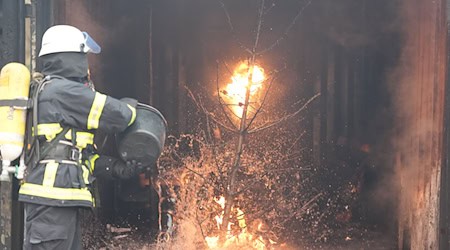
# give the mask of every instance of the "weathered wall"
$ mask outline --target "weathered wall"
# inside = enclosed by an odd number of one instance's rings
[[[399,208],[399,249],[439,249],[439,243],[438,233],[439,217],[440,176],[442,149],[446,60],[446,37],[445,0],[404,0],[402,8],[404,31],[404,45],[402,49],[401,63],[393,73],[391,82],[395,103],[395,124],[393,138],[397,176],[396,180],[400,189],[401,204]]]

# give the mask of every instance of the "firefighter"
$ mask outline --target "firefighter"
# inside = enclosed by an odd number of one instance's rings
[[[119,100],[96,91],[89,85],[87,53],[100,53],[100,47],[87,33],[68,25],[57,25],[50,28],[44,33],[39,58],[42,62],[44,77],[38,90],[37,105],[37,126],[33,126],[33,134],[39,142],[38,156],[34,164],[28,165],[26,178],[19,191],[19,200],[25,203],[25,230],[24,249],[82,249],[79,213],[79,208],[90,208],[94,206],[94,200],[91,192],[94,176],[99,173],[112,177],[126,179],[137,174],[138,164],[134,162],[126,163],[119,159],[93,154],[94,134],[96,130],[109,134],[121,132],[135,121],[137,101],[133,99]]]

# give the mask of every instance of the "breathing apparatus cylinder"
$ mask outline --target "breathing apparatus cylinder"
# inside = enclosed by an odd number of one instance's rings
[[[11,62],[4,66],[0,72],[0,151],[2,162],[2,170],[0,178],[1,181],[9,180],[8,172],[14,172],[10,166],[12,161],[16,160],[23,153],[24,140],[26,124],[27,104],[30,82],[30,73],[27,67],[20,63]]]

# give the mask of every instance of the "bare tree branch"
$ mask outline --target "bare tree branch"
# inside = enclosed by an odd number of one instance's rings
[[[289,154],[295,145],[306,133],[306,131],[303,131],[297,139],[293,142],[291,146],[287,151],[288,155]]]
[[[254,63],[254,59],[256,51],[258,44],[261,31],[262,22],[263,18],[262,18],[264,10],[264,5],[265,1],[263,0],[261,0],[261,3],[259,11],[259,15],[257,29],[254,45],[252,51],[253,61]],[[251,65],[252,67],[254,66],[252,65]]]
[[[285,218],[287,219],[283,220],[282,224],[285,224],[287,221],[292,220],[293,217],[299,216],[305,213],[306,211],[314,206],[315,205],[311,203],[315,202],[318,199],[324,194],[321,192],[316,195],[307,202],[294,214],[285,216]]]
[[[201,174],[194,170],[186,166],[184,166],[185,169],[194,174],[197,176],[198,176],[203,179],[208,186],[212,187],[215,191],[220,192],[222,192],[222,190],[221,190],[214,185],[215,184],[210,182],[212,181],[209,180]]]
[[[250,131],[248,131],[249,134],[254,133],[270,128],[283,122],[295,116],[301,112],[313,101],[318,97],[320,96],[320,93],[317,94],[309,99],[302,107],[293,113],[285,116],[272,123],[268,124],[258,128],[256,128]]]
[[[229,67],[226,61],[223,61],[223,63],[228,73],[232,76],[233,76],[233,73]]]
[[[202,239],[203,239],[205,245],[207,244],[205,238],[206,240],[206,236],[205,234],[202,226],[203,222],[204,221],[201,221],[198,215],[198,212],[197,209],[195,215],[197,223],[198,224],[202,235]]]
[[[211,132],[210,121],[209,117],[208,115],[204,116],[206,117],[206,121],[207,127],[206,126],[207,132],[206,131],[207,135],[204,137],[207,138],[208,141],[212,141],[213,140],[213,136]]]
[[[241,158],[245,145],[245,139],[247,134],[246,127],[246,123],[247,111],[249,103],[250,95],[250,87],[248,84],[246,87],[246,91],[240,124],[239,129],[239,136],[238,141],[236,145],[235,158],[231,167],[229,171],[226,190],[225,199],[225,204],[224,211],[223,222],[221,230],[224,232],[227,231],[228,223],[230,219],[232,206],[233,206],[234,202],[237,178],[236,177],[241,164]],[[253,68],[254,64],[255,55],[253,54],[251,61],[249,61],[248,73],[248,77],[247,81],[250,83],[252,80],[252,74],[250,70]],[[220,241],[223,243],[225,234],[220,236],[222,236]]]
[[[219,80],[219,70],[218,68],[219,66],[217,62],[217,66],[216,83],[217,93],[218,97],[219,105],[221,108],[223,113],[227,119],[228,121],[235,130],[237,130],[237,128],[231,119],[228,114],[225,110],[223,106],[222,99],[220,95]],[[228,105],[227,108],[229,109]],[[233,112],[230,113],[234,114]]]
[[[250,54],[253,52],[242,43],[240,41],[237,37],[235,31],[234,27],[232,23],[231,18],[227,9],[225,5],[222,0],[217,0],[221,6],[222,10],[223,8],[224,13],[226,16],[228,25],[233,38],[239,46],[239,47]]]
[[[276,70],[269,74],[273,74],[273,76],[270,82],[269,83],[267,90],[266,90],[262,101],[261,104],[253,116],[250,122],[248,123],[247,130],[249,129],[254,121],[258,115],[262,110],[266,101],[268,94],[269,93],[274,81],[277,79],[281,72],[288,68],[286,66],[285,64],[285,67],[280,70]]]
[[[234,129],[224,124],[217,119],[213,113],[208,111],[203,105],[202,103],[197,100],[191,90],[186,86],[185,87],[189,94],[189,95],[193,100],[196,105],[207,115],[216,123],[231,132],[235,133],[238,132]]]
[[[303,6],[297,13],[295,17],[294,17],[292,21],[286,28],[283,34],[273,43],[266,48],[256,53],[258,55],[260,55],[265,53],[268,51],[272,50],[272,49],[280,44],[282,40],[284,40],[287,36],[290,31],[294,26],[301,15],[306,8],[311,4],[312,0],[307,0],[307,1]]]
[[[269,92],[274,81],[277,77],[277,75],[275,75],[271,80],[268,85],[268,89],[266,90],[262,101],[260,106],[259,107],[256,111],[252,118],[248,124],[247,129],[249,129],[258,115],[261,111],[265,103]]]
[[[222,181],[224,179],[222,167],[217,158],[216,145],[216,140],[214,136],[212,140],[213,142],[213,147],[212,149],[214,161],[216,165],[219,175],[220,181]],[[230,117],[226,114],[225,109],[224,109],[222,104],[220,95],[219,90],[219,73],[218,67],[219,63],[217,60],[217,76],[216,80],[219,103],[221,107],[224,114],[228,120],[231,125],[237,130],[236,125],[235,127],[233,122],[232,122]]]
[[[284,168],[274,169],[266,170],[272,173],[277,172],[282,172],[290,170],[305,171],[310,171],[311,169],[312,168],[308,168],[300,167],[302,168],[294,167],[290,167],[288,168]]]
[[[266,14],[270,13],[271,10],[276,6],[275,2],[272,2],[272,3],[269,8],[268,7],[264,13],[264,15],[268,15]]]

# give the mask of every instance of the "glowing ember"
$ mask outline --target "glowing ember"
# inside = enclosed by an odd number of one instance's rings
[[[233,234],[232,228],[234,225],[234,223],[229,222],[227,229],[227,234],[224,242],[221,246],[219,242],[220,236],[216,236],[204,237],[209,249],[231,249],[236,248],[247,247],[244,249],[251,249],[262,250],[273,249],[266,245],[266,241],[264,240],[262,236],[256,236],[248,232],[247,225],[245,219],[245,213],[241,209],[237,208],[233,208],[235,214],[238,222],[239,230],[234,230],[234,232],[239,231],[238,233]],[[225,199],[222,195],[220,198],[214,198],[215,202],[219,204],[222,209],[221,214],[216,216],[215,219],[217,223],[217,228],[220,229],[223,221],[224,212],[225,204]],[[268,245],[276,244],[276,242],[268,238]],[[258,225],[258,228],[262,225]]]
[[[231,78],[232,82],[227,85],[224,90],[221,91],[222,96],[227,102],[233,112],[237,117],[241,118],[243,114],[243,107],[245,103],[246,93],[248,87],[250,92],[250,97],[249,102],[253,104],[252,98],[257,97],[258,92],[262,88],[262,84],[265,79],[264,70],[260,67],[255,64],[251,70],[246,62],[241,62],[236,68]],[[250,78],[251,82],[249,83]]]

